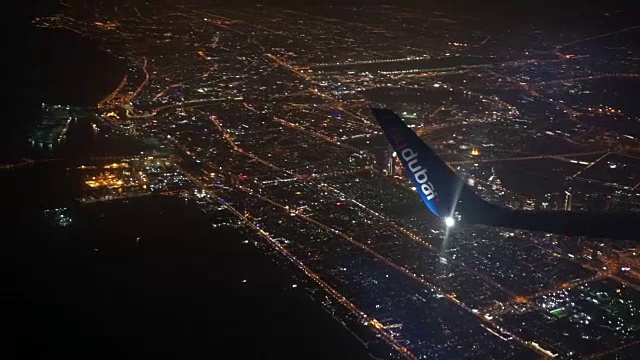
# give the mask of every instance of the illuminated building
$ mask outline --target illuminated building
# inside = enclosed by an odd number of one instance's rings
[[[387,168],[386,168],[388,176],[394,176],[395,172],[395,154],[396,156],[395,150],[394,152],[392,148],[389,148],[387,152]]]
[[[565,192],[565,208],[564,206],[565,211],[570,211],[571,209],[571,200],[572,196],[570,192],[566,191]]]

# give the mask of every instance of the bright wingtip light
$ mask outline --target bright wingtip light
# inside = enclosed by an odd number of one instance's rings
[[[446,226],[449,227],[453,227],[455,224],[455,219],[452,217],[446,217],[444,220]]]

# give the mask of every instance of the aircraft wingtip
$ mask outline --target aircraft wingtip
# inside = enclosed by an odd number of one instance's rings
[[[371,110],[374,115],[374,116],[383,115],[391,115],[395,116],[396,114],[392,111],[386,108],[382,107],[370,107]]]

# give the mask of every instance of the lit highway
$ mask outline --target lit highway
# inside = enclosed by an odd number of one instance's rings
[[[357,322],[372,331],[360,340],[366,344],[381,342],[392,359],[483,358],[601,358],[637,345],[640,328],[627,316],[613,326],[610,314],[635,314],[640,305],[631,298],[640,290],[637,249],[627,243],[610,250],[605,239],[573,238],[479,226],[456,226],[451,230],[431,219],[389,150],[383,134],[368,113],[371,105],[381,103],[406,115],[405,121],[435,148],[451,168],[469,177],[470,185],[487,201],[517,209],[640,209],[639,138],[632,132],[602,126],[634,121],[633,107],[624,102],[593,100],[596,93],[620,80],[626,87],[638,80],[636,61],[621,50],[615,61],[598,55],[605,41],[637,30],[637,26],[587,36],[573,33],[559,38],[525,26],[514,45],[502,36],[513,29],[486,29],[464,17],[388,8],[294,11],[266,7],[205,9],[178,6],[169,11],[141,9],[95,14],[100,21],[62,15],[34,20],[36,26],[71,29],[88,37],[105,40],[106,49],[129,60],[128,72],[117,87],[98,104],[98,116],[125,134],[140,140],[153,139],[176,156],[159,158],[117,157],[94,158],[78,170],[85,186],[81,202],[90,203],[153,194],[194,198],[205,215],[214,219],[210,208],[223,206],[231,212],[238,226],[259,237],[344,311],[327,310],[343,324]],[[2,166],[3,171],[33,164],[37,159]],[[577,43],[586,49],[574,52]]]
[[[305,215],[296,213],[290,213],[313,224],[326,231],[334,234],[367,252],[391,267],[423,285],[442,295],[465,310],[475,315],[484,322],[490,323],[494,328],[499,326],[492,323],[481,312],[475,311],[453,296],[445,292],[426,280],[421,276],[415,274],[386,258],[357,240],[343,233]],[[408,230],[403,228],[381,215],[354,200],[346,198],[373,215],[382,218],[386,225],[405,234],[438,255],[439,251]],[[212,121],[223,134],[224,138],[235,151],[272,168],[287,172],[286,170],[278,167],[245,151],[234,143],[217,119],[212,116]],[[279,208],[284,212],[289,213],[289,208],[273,200],[260,195],[252,190],[242,187],[238,188]],[[475,274],[514,297],[518,296],[506,289],[485,275],[472,270]],[[522,339],[514,337],[520,343],[543,355],[548,354]],[[302,266],[302,262],[296,259],[284,249],[279,246],[276,241],[277,249],[285,254],[298,266]],[[398,349],[409,358],[414,358],[404,348],[392,342],[394,348]],[[248,220],[245,220],[265,237],[269,235]],[[315,184],[325,190],[331,190],[344,197],[344,195],[329,187]],[[318,282],[318,277],[308,270],[304,271],[314,280]],[[195,178],[191,177],[201,188],[205,190],[205,185]],[[333,290],[331,295],[336,295],[341,300],[346,299]],[[378,331],[383,331],[381,327],[373,325]],[[349,305],[345,306],[355,311],[356,308]],[[387,334],[384,339],[391,340],[391,336]],[[357,314],[364,315],[358,309]],[[247,218],[234,211],[238,215]],[[273,238],[268,239],[273,242]]]

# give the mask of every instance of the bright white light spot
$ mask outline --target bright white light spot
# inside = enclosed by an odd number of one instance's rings
[[[455,219],[451,217],[446,217],[444,220],[445,224],[447,227],[451,227],[455,225]]]

